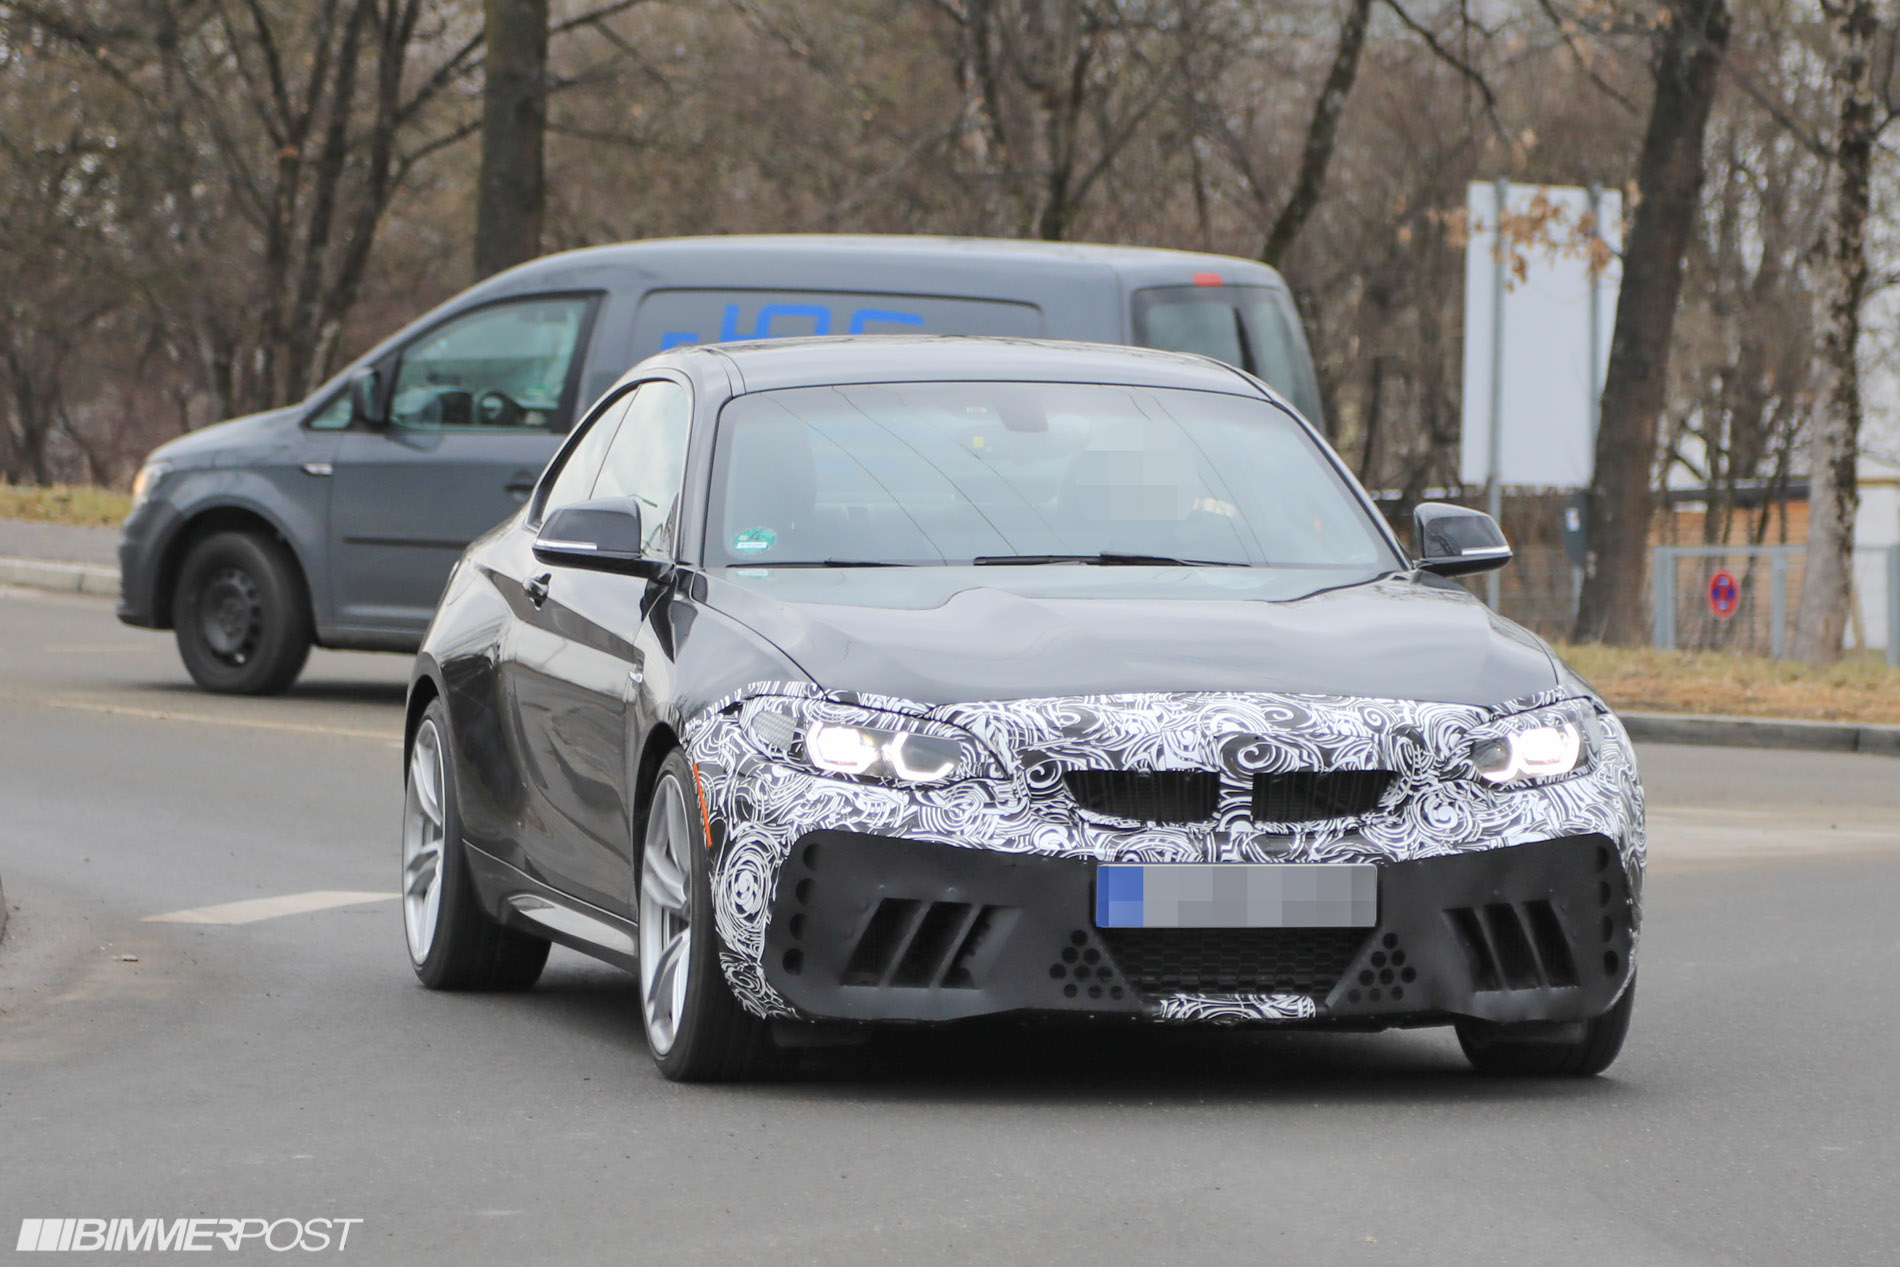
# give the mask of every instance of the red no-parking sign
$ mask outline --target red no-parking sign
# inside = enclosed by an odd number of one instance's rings
[[[1710,578],[1707,590],[1707,601],[1712,614],[1719,619],[1725,619],[1734,615],[1739,605],[1740,589],[1738,579],[1728,570],[1718,570]]]

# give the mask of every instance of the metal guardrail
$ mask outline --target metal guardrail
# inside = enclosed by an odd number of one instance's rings
[[[1652,546],[1652,643],[1659,648],[1691,647],[1733,649],[1785,659],[1806,556],[1805,546],[1708,546]],[[1853,572],[1857,606],[1849,630],[1849,640],[1864,648],[1883,646],[1887,665],[1900,668],[1900,545],[1856,548]],[[1718,615],[1708,595],[1716,572],[1726,572],[1735,581],[1732,610]],[[1685,587],[1682,562],[1700,560],[1695,587]],[[1881,602],[1866,603],[1869,589],[1878,589]],[[1870,627],[1874,613],[1880,617],[1878,636]]]

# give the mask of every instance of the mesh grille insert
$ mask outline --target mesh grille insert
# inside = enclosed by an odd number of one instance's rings
[[[1194,992],[1279,992],[1324,995],[1338,982],[1369,934],[1363,929],[1097,929],[1124,978],[1146,993]]]

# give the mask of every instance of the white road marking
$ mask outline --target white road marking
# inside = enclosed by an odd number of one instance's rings
[[[70,710],[136,717],[151,720],[180,721],[204,724],[235,726],[282,732],[312,734],[379,741],[401,746],[400,732],[333,726],[315,723],[303,723],[232,717],[144,708],[119,704],[55,698],[42,701],[48,706]]]
[[[161,922],[208,925],[241,925],[284,916],[341,907],[396,899],[399,895],[392,892],[336,891],[312,891],[275,897],[245,900],[145,917],[144,922]]]

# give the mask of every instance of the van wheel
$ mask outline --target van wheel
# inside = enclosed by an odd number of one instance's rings
[[[285,550],[255,534],[234,531],[211,534],[191,547],[181,568],[173,605],[176,642],[187,670],[201,688],[218,693],[273,694],[287,689],[302,669],[312,644],[310,600]]]

